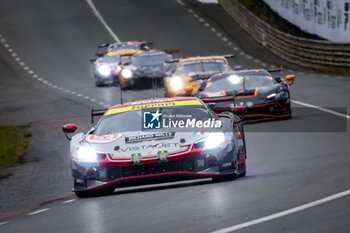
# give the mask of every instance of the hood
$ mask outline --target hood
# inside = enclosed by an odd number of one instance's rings
[[[137,131],[139,132],[132,132],[100,136],[92,135],[87,135],[84,140],[87,143],[96,151],[100,152],[109,153],[111,154],[112,158],[119,159],[130,159],[132,154],[139,153],[143,156],[146,155],[156,155],[161,150],[165,150],[169,153],[180,152],[187,149],[192,146],[193,143],[200,139],[207,137],[208,133],[180,132],[157,132],[147,133]]]

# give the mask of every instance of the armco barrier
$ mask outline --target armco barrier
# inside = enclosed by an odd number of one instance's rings
[[[277,56],[282,58],[287,61],[304,67],[319,69],[320,68],[350,68],[350,43],[337,43],[326,41],[301,38],[282,32],[272,27],[268,24],[264,22],[256,16],[237,0],[219,0],[219,2],[225,11],[249,34],[260,44],[268,49]]]

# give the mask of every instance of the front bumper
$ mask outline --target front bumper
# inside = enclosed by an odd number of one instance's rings
[[[95,74],[95,79],[97,83],[98,81],[98,83],[107,85],[110,84],[118,84],[119,82],[119,76],[117,75],[112,75],[105,77],[103,77],[97,74]]]
[[[109,189],[113,187],[119,187],[132,186],[140,184],[148,184],[168,181],[209,177],[236,172],[236,164],[232,162],[234,161],[234,152],[231,146],[229,151],[227,151],[218,159],[217,155],[212,155],[208,154],[204,155],[201,154],[188,157],[182,157],[176,160],[170,160],[166,162],[147,163],[140,165],[133,165],[119,166],[115,165],[99,166],[97,163],[96,166],[79,164],[75,161],[71,161],[72,174],[74,179],[74,186],[73,191],[83,191],[99,189]]]

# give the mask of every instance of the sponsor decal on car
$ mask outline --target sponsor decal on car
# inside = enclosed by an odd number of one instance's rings
[[[160,142],[162,143],[150,144],[144,145],[130,146],[122,148],[120,147],[117,151],[117,152],[122,153],[124,152],[139,151],[150,149],[155,149],[155,148],[159,149],[168,148],[180,148],[180,143],[171,142],[169,143]]]
[[[113,141],[123,136],[122,134],[111,134],[109,135],[98,136],[96,135],[87,135],[85,139],[87,142],[94,143],[108,143]]]
[[[130,106],[114,108],[108,110],[105,115],[110,115],[123,112],[139,110],[153,108],[173,107],[174,106],[189,106],[194,105],[192,106],[198,105],[202,105],[202,103],[198,100],[186,100],[184,101],[164,102],[156,103],[142,104]]]

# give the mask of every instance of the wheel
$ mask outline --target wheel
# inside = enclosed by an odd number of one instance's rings
[[[96,87],[102,87],[104,85],[102,84],[98,81],[96,81],[95,84]]]
[[[240,177],[245,177],[246,173],[246,171],[245,171],[241,173],[237,176]]]
[[[237,178],[237,174],[236,173],[232,173],[234,174],[222,175],[212,177],[213,182],[217,183],[218,182],[232,181],[236,179]]]

